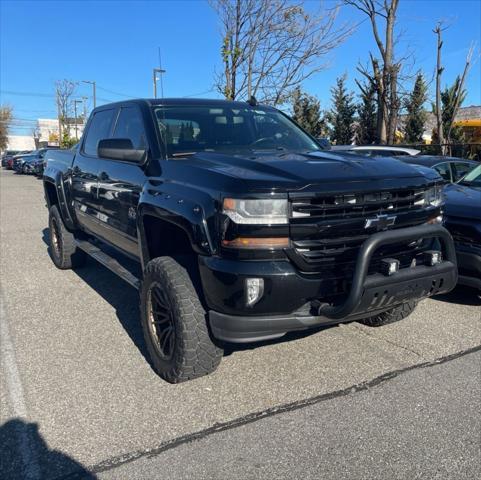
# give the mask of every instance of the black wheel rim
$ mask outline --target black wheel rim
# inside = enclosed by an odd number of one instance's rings
[[[149,328],[154,345],[160,357],[166,360],[172,359],[175,345],[175,326],[172,313],[172,309],[168,298],[164,290],[159,283],[153,282],[148,292],[147,305],[148,320]]]
[[[61,238],[59,228],[57,221],[54,217],[52,217],[51,224],[51,228],[50,235],[51,233],[52,246],[54,251],[57,256],[60,256],[61,248]]]

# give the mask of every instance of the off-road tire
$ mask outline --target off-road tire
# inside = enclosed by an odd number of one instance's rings
[[[373,327],[377,327],[393,323],[408,317],[415,309],[417,305],[417,301],[412,300],[399,305],[394,308],[371,317],[360,320],[360,323]]]
[[[179,383],[206,375],[216,370],[223,356],[223,350],[213,342],[208,329],[206,314],[193,283],[194,276],[174,258],[165,256],[153,259],[147,264],[144,274],[140,295],[141,323],[146,344],[153,368],[162,378],[171,383]],[[171,341],[170,356],[159,346],[163,334],[161,326],[157,331],[152,323],[157,317],[153,314],[154,307],[153,298],[160,294],[164,297],[166,309],[169,313],[170,331],[174,333],[174,337]],[[159,304],[155,299],[155,306],[158,308]],[[164,319],[156,322],[163,324]]]
[[[67,229],[59,212],[57,205],[52,205],[49,210],[49,252],[53,262],[58,269],[69,269],[81,266],[85,261],[86,254],[81,250],[76,247],[74,235]]]

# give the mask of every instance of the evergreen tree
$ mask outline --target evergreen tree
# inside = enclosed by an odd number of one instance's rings
[[[305,130],[313,136],[317,138],[326,135],[326,126],[324,120],[321,119],[320,101],[315,97],[301,91],[301,89],[297,86],[292,95],[292,118],[297,123]]]
[[[461,80],[458,75],[452,86],[445,88],[445,90],[441,92],[442,112],[442,121],[445,134],[447,136],[450,127],[453,123],[455,119],[454,116],[454,112],[456,100],[456,96],[459,89]],[[445,140],[450,143],[462,143],[464,140],[464,135],[461,127],[453,127],[451,131],[450,138],[446,138]],[[467,93],[465,89],[459,93],[459,107],[462,105],[466,97]]]
[[[455,119],[453,119],[457,92],[459,88],[461,80],[459,76],[458,76],[451,87],[446,87],[441,93],[441,102],[442,118],[443,130],[446,136],[450,128]],[[462,143],[464,139],[463,129],[459,127],[453,127],[451,131],[450,138],[445,138],[446,143]],[[467,94],[466,90],[464,89],[459,95],[459,106],[461,106],[465,99]],[[433,142],[435,143],[437,139],[437,132],[433,130]],[[433,113],[435,108],[433,104]]]
[[[357,105],[358,123],[356,130],[356,143],[360,145],[365,145],[375,143],[377,139],[377,100],[375,87],[372,83],[362,84],[357,81],[356,82],[361,92],[360,96],[361,102]]]
[[[347,91],[345,84],[346,76],[343,76],[336,79],[336,84],[331,90],[333,107],[329,114],[329,120],[332,126],[331,141],[338,145],[347,144],[351,144],[353,137],[353,131],[354,117],[356,110],[356,106],[353,100],[353,94]]]
[[[427,117],[427,113],[424,107],[428,97],[427,94],[427,86],[422,73],[419,73],[416,78],[413,90],[405,102],[405,106],[407,113],[404,128],[405,141],[408,143],[418,143],[422,142],[422,136],[424,132],[424,128]]]

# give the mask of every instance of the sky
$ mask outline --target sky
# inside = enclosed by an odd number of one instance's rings
[[[41,1],[0,0],[0,103],[13,106],[17,125],[12,133],[29,134],[37,118],[55,118],[54,81],[61,79],[97,81],[97,104],[134,97],[152,97],[152,68],[159,65],[158,47],[161,51],[162,67],[166,70],[163,81],[164,97],[192,96],[218,98],[218,94],[213,87],[215,72],[221,70],[220,45],[220,29],[215,12],[205,0],[99,1]],[[470,44],[477,42],[476,60],[466,83],[468,94],[464,106],[481,104],[481,0],[400,0],[398,15],[398,30],[401,35],[396,51],[408,59],[411,73],[421,69],[425,74],[433,94],[436,53],[436,37],[432,31],[437,21],[441,20],[450,27],[444,32],[443,62],[445,66],[443,86],[450,84],[462,70]],[[354,33],[339,47],[323,60],[327,67],[303,83],[303,89],[319,98],[324,109],[330,106],[330,90],[338,76],[346,74],[349,87],[356,92],[355,77],[359,78],[356,68],[359,62],[366,64],[370,50],[375,50],[370,26],[361,13],[351,7],[341,7],[337,21],[358,25]],[[91,85],[80,84],[76,94],[78,98],[87,96],[91,108]],[[308,0],[305,7],[311,11],[319,7],[320,1]],[[335,1],[324,0],[324,7],[334,7]]]

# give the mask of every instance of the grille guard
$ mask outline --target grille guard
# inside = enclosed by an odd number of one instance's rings
[[[383,231],[372,235],[362,244],[356,261],[352,285],[346,301],[339,305],[332,305],[324,304],[319,307],[318,314],[333,319],[342,319],[356,313],[360,306],[364,309],[370,305],[374,305],[374,298],[378,296],[372,291],[384,285],[409,287],[409,281],[422,280],[424,284],[429,284],[432,276],[448,273],[452,276],[450,284],[444,291],[448,291],[456,285],[457,275],[457,269],[456,256],[453,239],[448,231],[442,225],[422,225],[398,230]],[[438,238],[442,241],[444,248],[444,262],[435,267],[427,267],[421,266],[402,270],[390,277],[381,276],[377,274],[368,276],[368,270],[373,254],[379,247],[403,241],[413,241],[420,238]],[[423,288],[419,287],[410,295],[406,292],[405,299],[422,297],[433,293],[428,287],[425,295],[421,294],[426,288],[423,284]],[[433,292],[438,293],[442,284]]]

